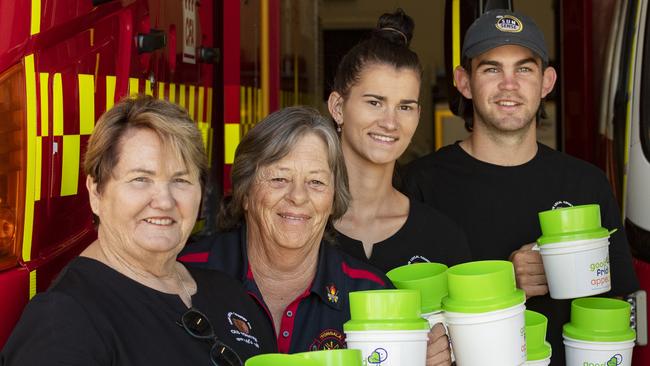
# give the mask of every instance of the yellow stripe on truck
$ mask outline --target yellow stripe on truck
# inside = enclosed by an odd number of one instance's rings
[[[40,33],[41,13],[41,0],[31,0],[31,14],[30,31],[30,35],[34,35]]]
[[[128,94],[131,95],[137,95],[139,92],[139,79],[135,78],[129,78],[129,90]]]
[[[185,108],[186,106],[185,86],[184,84],[180,84],[179,87],[179,96],[178,103],[181,107]]]
[[[207,92],[207,105],[206,120],[204,120],[210,124],[212,124],[212,105],[213,93],[213,89],[208,87]]]
[[[94,75],[80,74],[78,75],[79,97],[79,111],[80,135],[90,135],[94,128],[95,119],[94,98]],[[64,149],[65,151],[65,144]]]
[[[27,118],[26,174],[25,191],[24,228],[22,251],[23,261],[31,261],[34,210],[35,172],[36,136],[37,113],[36,98],[36,78],[34,60],[34,55],[30,54],[25,57],[24,62],[25,70]]]
[[[115,95],[116,83],[116,76],[106,76],[106,110],[109,110],[114,104]]]
[[[176,97],[176,86],[174,83],[170,83],[169,88],[169,98],[168,100],[173,103],[175,103]]]
[[[194,106],[195,98],[195,90],[196,90],[194,85],[190,85],[189,88],[189,94],[188,107],[187,109],[190,116],[192,120],[196,120],[194,121],[200,120],[200,116],[199,119],[195,118],[195,104]]]
[[[164,99],[165,93],[165,83],[163,82],[159,82],[158,85],[158,93],[157,98],[160,99]]]
[[[238,145],[240,137],[240,124],[236,123],[225,123],[224,126],[224,149],[225,147],[224,156],[224,164],[232,164],[234,161],[235,151]]]
[[[31,299],[35,296],[37,288],[37,270],[32,270],[34,271],[29,272],[29,299]]]
[[[49,75],[48,73],[40,73],[40,100],[41,122],[41,131],[40,136],[48,136],[49,134],[48,128],[49,114],[49,95],[48,91]]]
[[[151,82],[150,80],[145,80],[145,94],[151,96],[153,96],[153,91],[152,87]]]
[[[67,196],[76,195],[78,191],[79,170],[80,154],[80,135],[67,135],[63,137],[63,144],[61,184],[60,196]]]
[[[204,107],[205,97],[204,92],[205,94],[205,88],[203,87],[199,87],[198,90],[198,116],[197,121],[202,122],[209,122],[209,120],[208,119],[204,119],[204,112],[205,108]]]
[[[42,136],[36,136],[35,155],[35,174],[34,201],[38,201],[40,200],[42,172]]]
[[[63,101],[62,82],[61,73],[55,73],[53,80],[53,136],[63,136],[63,119],[64,115],[63,110]]]

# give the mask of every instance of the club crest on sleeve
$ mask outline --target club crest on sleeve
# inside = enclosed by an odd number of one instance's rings
[[[502,15],[504,16],[497,17],[497,21],[495,25],[497,29],[503,32],[518,33],[522,31],[524,27],[522,22],[516,17],[511,15]]]

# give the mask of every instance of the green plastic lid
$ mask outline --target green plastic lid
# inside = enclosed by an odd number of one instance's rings
[[[525,310],[525,326],[526,336],[527,360],[530,361],[542,360],[550,357],[552,352],[550,344],[545,341],[547,326],[547,318],[540,313],[528,310]]]
[[[375,290],[351,292],[349,294],[350,311],[351,319],[344,324],[344,331],[387,330],[416,330],[429,329],[428,321],[421,318],[421,303],[419,290],[412,290],[391,289],[389,290]]]
[[[448,295],[447,276],[446,272],[448,268],[446,265],[438,263],[416,263],[399,267],[389,271],[386,275],[398,289],[410,289],[419,290],[421,295],[421,313],[428,313],[441,310],[441,299]]]
[[[525,303],[525,292],[516,288],[514,270],[512,263],[508,261],[494,260],[463,263],[449,268],[447,272],[449,295],[442,300],[442,307],[445,311],[465,313],[480,313],[503,309]]]
[[[275,353],[269,353],[255,356],[250,358],[245,362],[245,366],[322,366],[317,361],[300,357],[295,355]]]
[[[561,208],[545,211],[538,213],[542,235],[537,240],[537,244],[542,245],[570,241],[596,239],[608,237],[611,233],[605,228],[601,227],[600,205],[594,204],[585,205]]]
[[[571,321],[563,326],[563,334],[569,338],[579,340],[599,342],[616,342],[631,341],[636,338],[636,333],[630,326],[630,318],[631,308],[630,304],[625,301],[608,298],[593,297],[589,298],[582,298],[573,300],[571,306]]]
[[[320,366],[362,366],[362,355],[361,350],[355,349],[339,349],[335,350],[328,350],[298,353],[293,355],[314,361]]]

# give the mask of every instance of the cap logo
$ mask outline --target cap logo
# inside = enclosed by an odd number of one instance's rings
[[[497,29],[503,32],[518,33],[522,31],[524,27],[522,22],[516,17],[509,15],[504,15],[499,17],[495,25]]]

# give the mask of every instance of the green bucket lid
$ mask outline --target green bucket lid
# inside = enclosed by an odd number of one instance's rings
[[[618,342],[631,341],[635,339],[636,335],[635,331],[630,327],[630,318],[631,308],[630,304],[625,301],[608,298],[593,297],[589,298],[582,298],[573,300],[571,304],[571,321],[563,326],[563,333],[566,337],[578,340],[601,342]]]
[[[312,360],[293,355],[288,354],[274,353],[269,353],[255,356],[250,358],[245,362],[245,366],[322,366],[316,361]]]
[[[561,208],[545,211],[538,213],[542,235],[537,239],[537,243],[540,245],[570,241],[597,239],[608,237],[611,233],[605,228],[601,227],[600,205],[594,204],[569,207]]]
[[[511,262],[498,260],[483,261],[469,262],[450,267],[447,272],[449,295],[442,300],[442,307],[445,311],[465,313],[480,313],[503,309],[525,303],[525,292],[516,288],[514,268]]]
[[[446,272],[448,268],[446,265],[438,263],[417,263],[398,267],[388,272],[386,275],[398,289],[410,289],[419,290],[421,295],[421,313],[430,313],[436,311],[441,310],[441,299],[448,295],[447,276]]]
[[[429,329],[428,322],[421,318],[421,303],[419,290],[412,290],[391,289],[387,290],[376,290],[349,292],[349,299],[351,320],[344,324],[344,331],[387,330],[416,330]]]
[[[295,356],[314,361],[316,362],[318,366],[362,366],[362,355],[361,350],[355,349],[338,349],[336,350],[328,350],[296,353]]]
[[[547,319],[543,314],[525,309],[525,326],[526,336],[527,360],[530,361],[542,360],[550,357],[552,352],[550,344],[546,341]]]

